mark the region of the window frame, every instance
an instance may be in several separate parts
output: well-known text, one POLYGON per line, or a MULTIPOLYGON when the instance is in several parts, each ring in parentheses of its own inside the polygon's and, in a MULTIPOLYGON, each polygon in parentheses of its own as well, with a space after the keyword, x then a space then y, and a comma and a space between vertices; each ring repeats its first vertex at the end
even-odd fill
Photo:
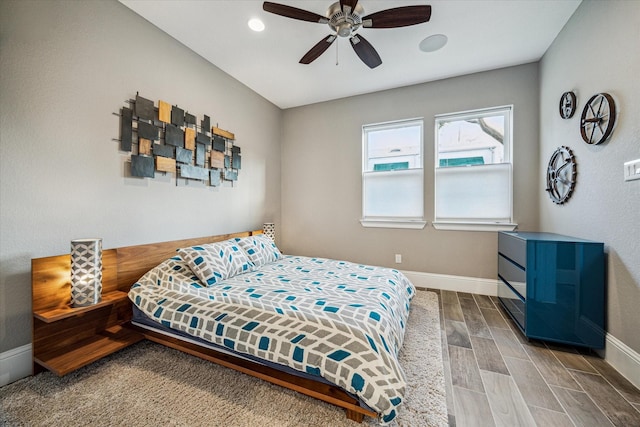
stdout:
POLYGON ((424 177, 425 163, 424 140, 424 117, 416 117, 418 118, 405 119, 362 125, 362 158, 361 173, 362 185, 361 189, 362 193, 362 215, 360 222, 363 227, 388 228, 422 229, 426 226, 424 200, 424 177), (421 188, 420 192, 422 213, 421 216, 377 216, 367 215, 366 184, 367 176, 372 176, 371 174, 389 175, 399 172, 416 171, 419 170, 421 175, 420 184, 421 188), (403 127, 413 126, 414 125, 419 126, 420 130, 420 167, 409 167, 408 169, 386 170, 369 170, 368 133, 374 131, 379 131, 387 129, 395 129, 403 127))
POLYGON ((512 104, 434 115, 434 219, 432 223, 434 227, 439 230, 478 231, 512 231, 516 229, 517 225, 514 220, 513 211, 513 202, 514 198, 513 191, 513 128, 514 106, 512 104), (494 165, 509 164, 508 186, 509 190, 509 219, 505 221, 488 220, 483 218, 458 220, 444 219, 439 219, 437 210, 438 172, 440 168, 454 171, 458 166, 468 172, 467 168, 479 168, 494 165), (503 144, 504 153, 503 162, 479 165, 457 166, 440 167, 439 140, 439 122, 446 120, 453 121, 485 116, 492 113, 504 113, 508 121, 505 125, 505 132, 503 144), (506 142, 508 137, 508 146, 506 142))

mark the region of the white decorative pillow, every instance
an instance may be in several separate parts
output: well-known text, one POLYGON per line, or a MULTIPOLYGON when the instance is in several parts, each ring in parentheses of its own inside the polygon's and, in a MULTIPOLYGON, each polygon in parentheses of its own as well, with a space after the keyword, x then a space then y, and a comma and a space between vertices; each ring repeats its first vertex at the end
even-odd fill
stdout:
POLYGON ((261 234, 243 238, 236 238, 235 240, 240 247, 245 251, 249 259, 255 267, 258 267, 277 260, 281 257, 281 253, 273 241, 269 238, 261 234))
POLYGON ((232 239, 219 243, 225 247, 224 253, 226 257, 229 277, 244 273, 249 271, 253 268, 253 264, 243 249, 232 239))
POLYGON ((183 248, 179 250, 179 254, 201 281, 208 286, 214 285, 228 278, 251 270, 252 264, 242 249, 231 240, 221 242, 195 246, 188 248, 183 248))

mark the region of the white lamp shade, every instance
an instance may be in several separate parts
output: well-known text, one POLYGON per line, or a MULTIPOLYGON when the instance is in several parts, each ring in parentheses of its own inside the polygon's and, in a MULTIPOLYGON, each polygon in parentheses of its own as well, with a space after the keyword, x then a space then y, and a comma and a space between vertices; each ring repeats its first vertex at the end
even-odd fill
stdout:
POLYGON ((102 239, 97 238, 95 239, 79 239, 71 241, 71 304, 75 307, 81 307, 95 304, 101 301, 102 285, 102 239))
POLYGON ((263 231, 264 235, 268 237, 275 242, 275 224, 273 223, 264 223, 263 226, 263 231))

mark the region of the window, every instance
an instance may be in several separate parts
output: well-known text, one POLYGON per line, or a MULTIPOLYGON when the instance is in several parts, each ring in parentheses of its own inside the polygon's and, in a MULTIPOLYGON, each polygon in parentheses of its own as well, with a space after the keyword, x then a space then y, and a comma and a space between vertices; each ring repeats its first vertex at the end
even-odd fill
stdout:
POLYGON ((424 214, 423 189, 424 178, 423 169, 423 119, 413 119, 401 121, 363 126, 363 217, 361 222, 364 227, 421 228, 425 227, 424 214))
POLYGON ((512 203, 512 106, 499 107, 458 113, 438 115, 435 120, 435 214, 434 227, 440 229, 475 230, 513 230, 512 203))

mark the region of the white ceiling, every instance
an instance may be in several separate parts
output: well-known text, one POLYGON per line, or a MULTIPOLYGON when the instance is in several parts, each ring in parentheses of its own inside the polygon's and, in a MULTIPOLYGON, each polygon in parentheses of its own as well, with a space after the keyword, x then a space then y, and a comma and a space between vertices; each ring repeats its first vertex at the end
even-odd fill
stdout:
MULTIPOLYGON (((314 45, 331 32, 328 25, 295 20, 264 12, 261 1, 247 0, 119 0, 125 5, 218 67, 282 109, 482 71, 521 64, 539 60, 579 5, 582 0, 442 0, 420 1, 360 0, 366 15, 393 7, 430 4, 432 8, 431 20, 426 23, 404 28, 386 29, 363 28, 358 31, 375 47, 383 62, 378 68, 370 69, 358 59, 347 38, 340 38, 321 56, 309 65, 298 64, 299 59, 314 45), (434 33, 448 36, 448 44, 438 52, 424 53, 418 49, 419 42, 434 33), (247 21, 259 17, 267 27, 262 33, 256 33, 248 28, 247 21)), ((324 15, 332 0, 276 1, 277 2, 324 15)))

